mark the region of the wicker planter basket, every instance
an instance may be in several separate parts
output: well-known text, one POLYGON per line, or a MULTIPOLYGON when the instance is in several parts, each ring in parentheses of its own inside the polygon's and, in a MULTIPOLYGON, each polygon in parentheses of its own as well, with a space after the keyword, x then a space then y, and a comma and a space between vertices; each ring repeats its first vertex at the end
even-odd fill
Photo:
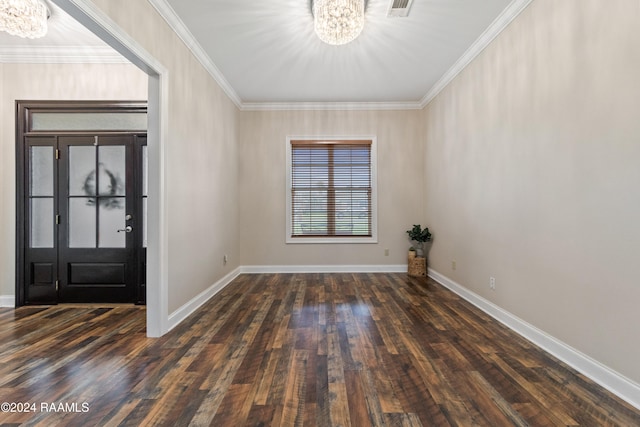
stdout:
POLYGON ((412 276, 421 277, 426 277, 426 258, 422 257, 410 257, 408 261, 408 275, 412 276))

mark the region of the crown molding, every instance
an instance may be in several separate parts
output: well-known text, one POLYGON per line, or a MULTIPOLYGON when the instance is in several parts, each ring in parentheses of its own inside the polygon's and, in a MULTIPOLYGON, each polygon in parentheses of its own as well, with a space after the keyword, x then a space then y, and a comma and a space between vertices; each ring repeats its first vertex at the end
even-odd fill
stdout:
POLYGON ((244 102, 240 109, 243 111, 273 111, 318 110, 415 110, 423 108, 418 102, 244 102))
POLYGON ((440 78, 423 98, 420 102, 421 108, 425 107, 463 70, 508 26, 533 0, 513 0, 507 7, 492 23, 444 75, 440 78))
MULTIPOLYGON (((502 32, 533 0, 513 0, 509 5, 458 60, 438 81, 420 101, 416 102, 244 102, 187 28, 166 0, 149 0, 150 4, 155 8, 237 107, 242 111, 284 111, 307 110, 415 110, 424 108, 502 32)), ((109 64, 128 63, 129 61, 111 48, 106 46, 82 47, 49 46, 25 47, 6 46, 0 48, 0 63, 104 63, 109 64)))
POLYGON ((89 46, 87 47, 75 46, 3 46, 0 49, 0 63, 67 63, 71 64, 86 63, 95 63, 112 64, 129 63, 129 61, 109 46, 89 46))
POLYGON ((164 0, 149 0, 149 2, 174 31, 196 58, 219 85, 236 106, 240 109, 242 108, 242 101, 237 93, 188 29, 184 23, 178 16, 170 5, 164 0))

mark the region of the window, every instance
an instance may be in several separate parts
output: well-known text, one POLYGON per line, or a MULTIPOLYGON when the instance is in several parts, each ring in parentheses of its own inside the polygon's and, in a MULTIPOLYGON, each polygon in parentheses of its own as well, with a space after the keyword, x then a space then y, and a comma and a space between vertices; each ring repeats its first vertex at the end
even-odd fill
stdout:
POLYGON ((287 243, 376 243, 376 201, 375 138, 357 139, 350 138, 321 140, 317 139, 299 139, 289 138, 287 145, 288 170, 287 221, 287 243))

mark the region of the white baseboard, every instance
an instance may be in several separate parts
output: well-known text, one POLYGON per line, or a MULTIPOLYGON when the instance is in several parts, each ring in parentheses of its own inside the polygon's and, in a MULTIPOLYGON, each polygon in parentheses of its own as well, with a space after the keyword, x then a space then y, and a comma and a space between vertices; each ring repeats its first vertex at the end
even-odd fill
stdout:
POLYGON ((264 265, 244 266, 240 267, 241 273, 248 274, 283 273, 382 273, 386 272, 403 273, 407 273, 407 264, 402 265, 284 265, 276 266, 264 265))
POLYGON ((13 295, 0 295, 0 307, 13 308, 15 307, 15 296, 13 295))
POLYGON ((211 298, 236 278, 241 272, 241 268, 237 268, 225 276, 175 311, 168 316, 168 330, 167 332, 171 330, 199 308, 211 298))
POLYGON ((517 333, 569 365, 603 387, 640 410, 640 385, 608 367, 512 314, 434 270, 428 269, 429 276, 517 333))

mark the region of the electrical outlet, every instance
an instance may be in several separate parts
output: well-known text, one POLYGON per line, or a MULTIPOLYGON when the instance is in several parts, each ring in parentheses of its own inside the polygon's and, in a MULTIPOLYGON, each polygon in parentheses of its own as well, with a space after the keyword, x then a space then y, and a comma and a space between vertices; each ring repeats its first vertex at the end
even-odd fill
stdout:
POLYGON ((496 288, 496 282, 494 277, 490 277, 489 281, 489 285, 491 290, 495 290, 496 288))
POLYGON ((455 272, 456 268, 456 261, 452 261, 451 264, 452 270, 454 270, 455 272))
POLYGON ((387 248, 384 249, 384 254, 385 256, 389 256, 389 249, 387 248))

